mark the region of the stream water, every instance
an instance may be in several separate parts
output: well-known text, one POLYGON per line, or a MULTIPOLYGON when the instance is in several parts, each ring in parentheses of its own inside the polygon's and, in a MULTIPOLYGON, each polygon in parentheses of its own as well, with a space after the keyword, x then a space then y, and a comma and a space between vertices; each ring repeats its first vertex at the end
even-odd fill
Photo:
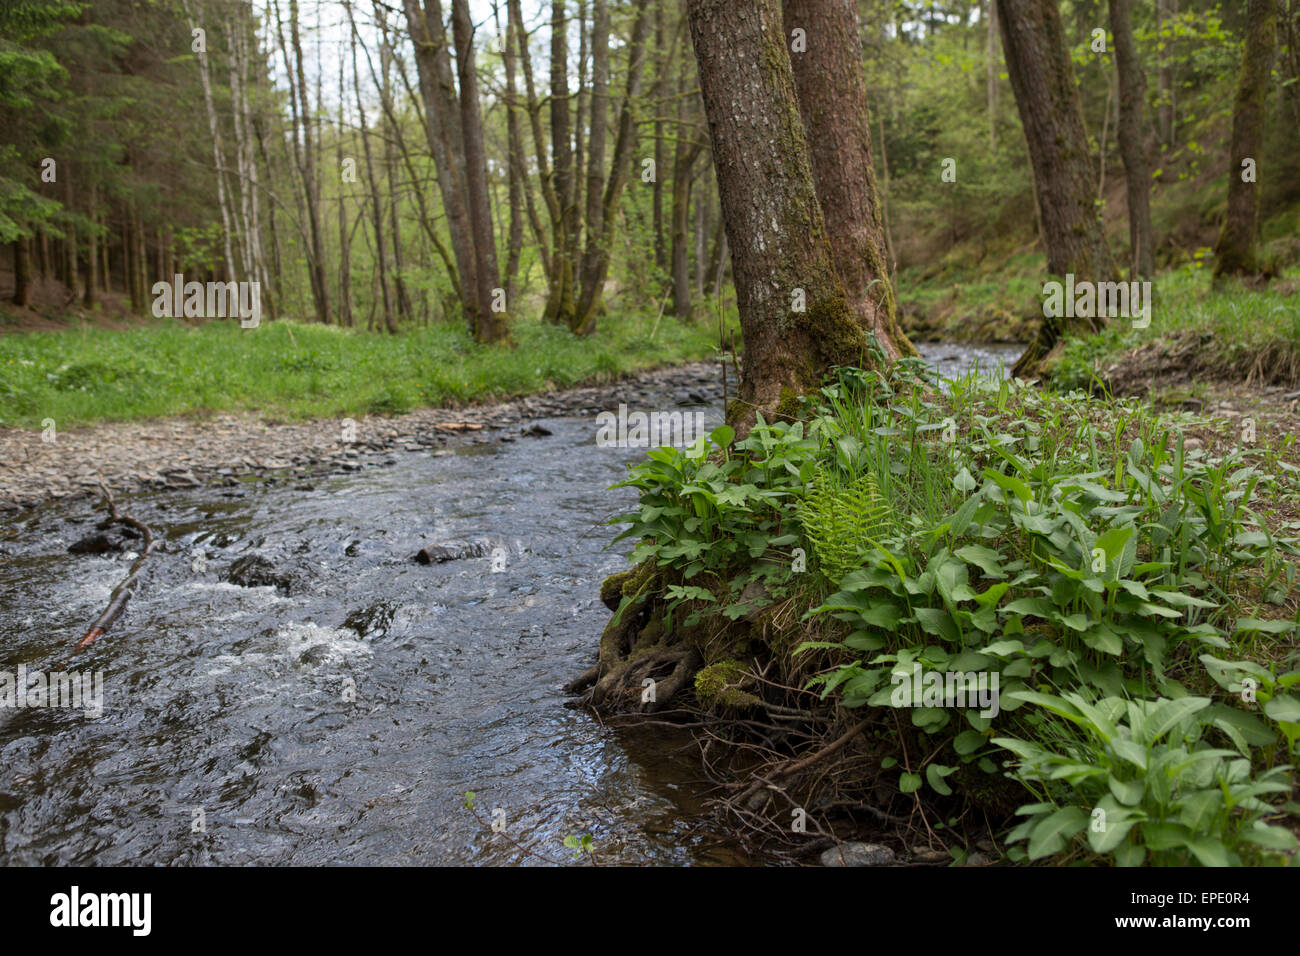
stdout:
MULTIPOLYGON (((603 577, 624 567, 627 547, 605 549, 613 530, 603 522, 636 500, 630 489, 607 490, 642 451, 597 447, 593 418, 541 419, 549 436, 502 442, 492 436, 451 450, 399 452, 360 472, 318 479, 274 479, 130 496, 118 503, 155 529, 166 546, 147 561, 141 589, 109 633, 75 656, 70 651, 129 567, 130 554, 69 555, 68 546, 92 531, 103 509, 88 499, 57 502, 0 523, 0 673, 101 675, 102 714, 91 706, 0 709, 0 862, 7 864, 537 864, 568 859, 563 837, 591 832, 601 862, 697 864, 757 863, 699 825, 706 795, 693 742, 684 733, 606 728, 586 713, 565 709, 561 685, 590 665, 609 613, 596 597, 603 577), (444 563, 418 564, 411 558, 424 545, 458 543, 482 552, 444 563), (230 572, 253 556, 265 557, 277 580, 263 585, 230 572), (475 791, 478 820, 464 805, 465 791, 475 791)), ((1014 360, 1014 349, 943 345, 921 349, 944 372, 1014 360)), ((683 398, 630 387, 626 400, 632 408, 673 409, 683 398)), ((719 422, 720 395, 708 395, 707 427, 719 422)))

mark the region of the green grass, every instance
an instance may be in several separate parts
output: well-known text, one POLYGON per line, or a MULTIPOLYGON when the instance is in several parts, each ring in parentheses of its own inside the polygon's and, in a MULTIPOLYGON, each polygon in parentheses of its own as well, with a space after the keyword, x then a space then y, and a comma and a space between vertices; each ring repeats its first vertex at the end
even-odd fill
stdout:
POLYGON ((498 400, 593 381, 609 380, 632 370, 706 358, 718 334, 710 322, 688 325, 666 316, 654 328, 653 316, 635 315, 603 318, 596 335, 579 339, 566 330, 534 322, 514 324, 515 348, 477 346, 460 326, 439 325, 390 336, 326 326, 276 322, 245 331, 235 322, 211 322, 193 329, 171 319, 126 331, 91 328, 0 336, 0 426, 36 427, 48 417, 63 427, 101 422, 216 412, 254 411, 285 419, 367 414, 396 414, 421 406, 453 406, 474 401, 498 400))
POLYGON ((922 341, 935 338, 945 341, 1028 341, 1034 333, 1040 310, 1044 258, 1039 252, 1016 254, 999 263, 995 272, 967 261, 909 268, 899 275, 899 299, 909 333, 922 341))

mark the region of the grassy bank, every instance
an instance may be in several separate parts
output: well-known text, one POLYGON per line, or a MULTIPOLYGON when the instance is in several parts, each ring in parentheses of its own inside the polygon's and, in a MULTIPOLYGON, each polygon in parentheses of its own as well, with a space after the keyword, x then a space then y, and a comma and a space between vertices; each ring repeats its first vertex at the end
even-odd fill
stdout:
POLYGON ((1210 277, 1211 261, 1205 258, 1161 277, 1156 283, 1150 327, 1135 330, 1130 321, 1116 320, 1100 335, 1070 343, 1051 376, 1058 388, 1091 387, 1095 375, 1131 355, 1122 371, 1124 380, 1141 378, 1143 370, 1157 371, 1163 363, 1171 366, 1157 385, 1195 387, 1206 380, 1288 385, 1300 385, 1300 296, 1295 278, 1278 280, 1263 288, 1246 287, 1234 279, 1215 284, 1210 277))
MULTIPOLYGON (((1209 275, 1214 263, 1205 250, 1196 259, 1153 280, 1152 324, 1139 330, 1130 319, 1114 319, 1102 334, 1073 341, 1052 370, 1053 384, 1062 389, 1092 388, 1097 374, 1142 349, 1125 363, 1121 385, 1129 385, 1141 372, 1141 362, 1157 370, 1164 358, 1182 376, 1164 376, 1166 385, 1196 384, 1197 380, 1238 381, 1276 385, 1300 385, 1300 293, 1296 276, 1282 278, 1266 286, 1246 286, 1235 280, 1214 283, 1209 275)), ((908 333, 919 341, 1028 342, 1043 316, 1043 264, 1039 255, 1024 255, 1006 264, 1006 272, 992 278, 981 273, 955 273, 936 279, 916 270, 900 277, 900 300, 908 333)))
POLYGON ((841 836, 857 822, 887 819, 914 839, 941 838, 957 859, 990 836, 1009 860, 1211 865, 1285 862, 1294 857, 1299 818, 1290 766, 1300 753, 1300 609, 1296 604, 1298 467, 1265 441, 1241 448, 1230 430, 1220 446, 1185 448, 1182 422, 1160 417, 1142 404, 1044 392, 970 377, 940 396, 913 381, 843 370, 797 422, 761 425, 734 447, 728 428, 688 450, 655 449, 627 481, 641 492, 629 529, 638 569, 608 583, 602 596, 619 610, 604 636, 591 700, 609 710, 638 710, 643 678, 659 679, 659 698, 711 712, 715 732, 743 751, 743 770, 775 785, 739 787, 731 805, 753 829, 761 816, 769 839, 791 841, 789 816, 800 809, 841 836), (976 676, 993 701, 963 693, 976 676), (684 661, 695 667, 693 686, 679 674, 684 661))
POLYGON ((420 406, 442 406, 501 399, 613 377, 641 368, 704 358, 710 355, 718 334, 707 322, 691 326, 666 315, 656 324, 652 315, 606 317, 595 335, 579 339, 565 330, 534 322, 514 323, 515 348, 480 347, 458 326, 439 325, 388 336, 327 326, 277 322, 244 331, 234 320, 192 327, 170 320, 122 331, 93 328, 0 336, 0 425, 34 427, 50 417, 62 427, 106 421, 213 412, 254 410, 285 419, 373 413, 398 413, 420 406))

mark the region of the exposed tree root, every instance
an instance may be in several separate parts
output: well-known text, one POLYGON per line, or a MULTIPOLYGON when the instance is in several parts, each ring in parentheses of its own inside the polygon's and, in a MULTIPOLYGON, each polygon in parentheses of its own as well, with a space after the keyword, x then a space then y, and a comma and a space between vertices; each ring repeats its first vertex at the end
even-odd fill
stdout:
MULTIPOLYGON (((859 714, 855 720, 805 687, 808 677, 833 663, 816 652, 795 657, 790 651, 812 635, 789 600, 768 604, 753 614, 726 621, 716 617, 687 627, 688 606, 677 607, 669 627, 662 593, 668 584, 657 569, 645 565, 609 578, 600 589, 603 602, 616 612, 602 635, 597 663, 565 687, 579 697, 569 705, 591 709, 600 719, 626 726, 673 726, 691 734, 699 747, 702 769, 715 788, 710 827, 724 829, 748 851, 800 860, 851 838, 890 842, 903 859, 917 842, 940 848, 929 820, 937 810, 947 819, 960 810, 961 798, 941 799, 942 807, 922 803, 920 795, 899 793, 896 772, 882 770, 883 757, 901 755, 900 769, 926 762, 908 757, 912 728, 879 724, 880 711, 859 714)), ((943 832, 967 844, 989 837, 989 830, 966 832, 951 827, 943 832)))

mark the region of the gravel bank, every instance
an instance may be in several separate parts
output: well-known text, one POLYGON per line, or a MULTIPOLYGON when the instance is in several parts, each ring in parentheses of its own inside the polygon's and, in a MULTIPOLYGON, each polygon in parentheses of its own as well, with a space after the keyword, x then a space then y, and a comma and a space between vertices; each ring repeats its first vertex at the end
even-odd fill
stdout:
POLYGON ((399 416, 275 423, 250 415, 220 415, 207 420, 174 419, 98 425, 45 436, 39 431, 0 428, 0 511, 16 511, 58 498, 97 493, 97 474, 116 492, 146 488, 191 487, 212 482, 236 483, 242 478, 272 474, 306 477, 359 469, 368 464, 391 462, 393 453, 432 450, 451 444, 500 442, 544 437, 544 432, 528 425, 539 419, 616 410, 619 402, 651 408, 650 402, 671 394, 672 404, 714 402, 721 398, 721 379, 717 364, 700 363, 643 373, 616 383, 536 395, 505 403, 450 409, 424 408, 399 416))

